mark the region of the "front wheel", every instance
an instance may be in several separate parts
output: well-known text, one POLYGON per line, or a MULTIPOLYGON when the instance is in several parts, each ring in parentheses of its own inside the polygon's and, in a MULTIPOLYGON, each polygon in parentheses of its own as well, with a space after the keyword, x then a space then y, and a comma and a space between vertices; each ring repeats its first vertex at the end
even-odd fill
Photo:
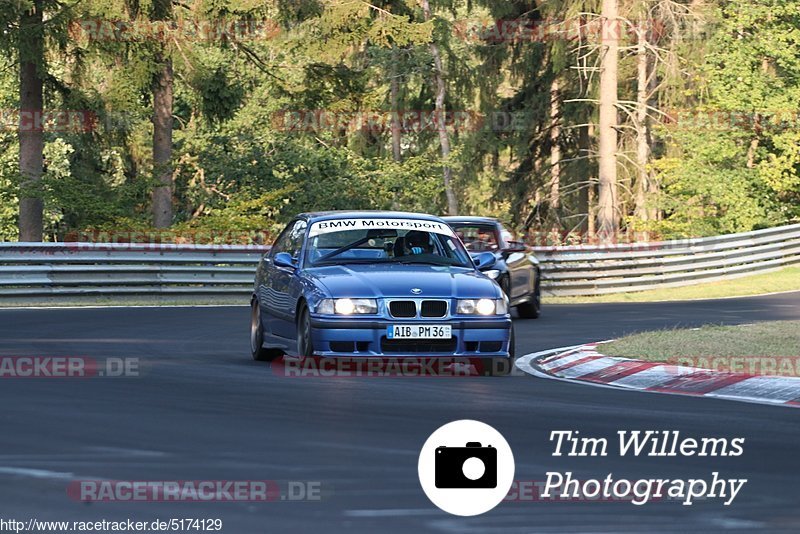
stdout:
POLYGON ((251 305, 251 315, 250 336, 251 354, 253 359, 257 361, 270 361, 282 354, 282 351, 274 349, 265 349, 263 346, 263 327, 261 319, 260 308, 258 301, 254 299, 251 305))
POLYGON ((311 336, 310 314, 307 306, 303 306, 298 320, 297 335, 297 342, 298 356, 305 358, 312 357, 314 353, 313 342, 311 336))

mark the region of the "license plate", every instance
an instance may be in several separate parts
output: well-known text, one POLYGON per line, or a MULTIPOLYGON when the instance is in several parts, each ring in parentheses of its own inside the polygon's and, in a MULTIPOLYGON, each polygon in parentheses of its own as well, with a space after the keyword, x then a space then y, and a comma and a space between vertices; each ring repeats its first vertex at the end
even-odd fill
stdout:
POLYGON ((451 325, 391 325, 387 327, 387 339, 450 339, 452 336, 451 329, 451 325))

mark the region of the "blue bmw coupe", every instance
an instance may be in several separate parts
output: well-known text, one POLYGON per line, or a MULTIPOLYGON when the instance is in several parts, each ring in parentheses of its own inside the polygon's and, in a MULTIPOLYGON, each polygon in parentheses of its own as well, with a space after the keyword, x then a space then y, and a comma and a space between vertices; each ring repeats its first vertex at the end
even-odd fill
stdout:
POLYGON ((414 213, 368 212, 327 212, 300 214, 290 222, 261 261, 257 270, 251 304, 251 352, 255 360, 270 360, 285 353, 306 357, 442 357, 479 358, 487 374, 507 374, 514 354, 513 329, 506 296, 498 284, 483 274, 483 270, 491 269, 496 260, 491 252, 471 258, 450 226, 438 217, 414 213))

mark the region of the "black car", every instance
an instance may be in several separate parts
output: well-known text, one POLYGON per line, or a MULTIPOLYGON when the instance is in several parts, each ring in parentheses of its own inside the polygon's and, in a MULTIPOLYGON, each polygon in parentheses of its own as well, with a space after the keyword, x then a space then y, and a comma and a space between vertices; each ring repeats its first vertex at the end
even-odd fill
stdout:
POLYGON ((535 318, 539 317, 541 299, 539 262, 524 243, 513 240, 512 234, 496 219, 485 217, 450 216, 443 218, 457 233, 470 254, 475 255, 485 252, 493 252, 496 257, 496 264, 484 273, 497 282, 509 298, 510 305, 516 307, 519 316, 523 318, 535 318))

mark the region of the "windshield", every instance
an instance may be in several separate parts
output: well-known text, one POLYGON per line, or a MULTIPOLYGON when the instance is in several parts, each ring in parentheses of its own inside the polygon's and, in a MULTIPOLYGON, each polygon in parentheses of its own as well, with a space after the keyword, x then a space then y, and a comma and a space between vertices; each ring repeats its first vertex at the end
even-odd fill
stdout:
POLYGON ((454 225, 453 227, 466 248, 469 252, 478 252, 495 251, 501 248, 496 237, 495 228, 490 225, 484 225, 477 224, 473 225, 454 225))
POLYGON ((354 224, 336 225, 332 229, 330 223, 321 228, 318 222, 311 227, 306 247, 306 258, 311 266, 363 263, 396 263, 425 264, 471 268, 472 264, 468 254, 450 228, 440 223, 424 221, 404 220, 363 220, 357 219, 354 224))

